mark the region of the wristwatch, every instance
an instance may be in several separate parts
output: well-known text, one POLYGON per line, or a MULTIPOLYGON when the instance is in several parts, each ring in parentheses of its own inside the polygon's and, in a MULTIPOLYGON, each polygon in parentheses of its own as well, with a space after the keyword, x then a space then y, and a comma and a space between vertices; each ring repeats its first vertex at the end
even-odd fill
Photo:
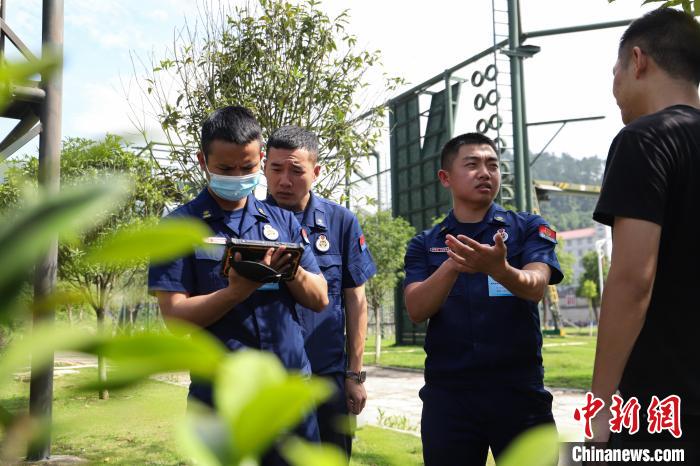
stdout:
POLYGON ((346 371, 345 374, 345 379, 350 379, 355 381, 356 383, 361 384, 365 382, 366 378, 366 373, 365 371, 357 372, 350 371, 346 371))

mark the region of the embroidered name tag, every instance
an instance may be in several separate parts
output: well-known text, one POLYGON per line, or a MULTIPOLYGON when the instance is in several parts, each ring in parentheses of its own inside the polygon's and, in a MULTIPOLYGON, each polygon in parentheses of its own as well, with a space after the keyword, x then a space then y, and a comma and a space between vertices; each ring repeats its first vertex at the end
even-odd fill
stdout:
POLYGON ((204 242, 208 244, 222 245, 226 245, 227 239, 224 237, 206 237, 205 239, 204 237, 204 242))
POLYGON ((439 253, 445 253, 450 249, 447 247, 433 247, 429 249, 430 252, 439 253))

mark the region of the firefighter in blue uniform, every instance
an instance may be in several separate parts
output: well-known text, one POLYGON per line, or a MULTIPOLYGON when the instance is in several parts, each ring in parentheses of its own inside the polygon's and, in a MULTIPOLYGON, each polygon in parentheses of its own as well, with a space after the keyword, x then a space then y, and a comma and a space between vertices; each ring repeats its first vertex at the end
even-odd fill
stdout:
POLYGON ((453 209, 442 222, 414 237, 409 244, 405 258, 404 296, 409 317, 416 323, 428 321, 426 340, 425 385, 420 391, 423 407, 421 426, 424 459, 427 466, 465 465, 485 464, 489 447, 496 458, 513 439, 535 425, 554 423, 551 408, 552 395, 544 388, 541 349, 542 341, 537 303, 543 298, 547 286, 561 281, 563 277, 555 254, 556 234, 540 216, 509 211, 493 202, 500 186, 500 166, 495 145, 488 137, 477 133, 467 133, 449 140, 442 150, 439 177, 442 185, 452 192, 453 209))
POLYGON ((351 452, 351 438, 346 430, 339 429, 339 421, 349 413, 358 415, 364 407, 367 396, 363 384, 365 377, 361 367, 367 323, 367 304, 364 283, 377 272, 357 219, 347 208, 313 194, 310 190, 321 168, 318 164, 318 141, 313 133, 295 126, 285 126, 277 130, 268 138, 265 173, 268 184, 269 200, 293 212, 304 229, 304 241, 314 253, 328 284, 329 305, 322 313, 316 313, 302 305, 297 306, 304 333, 307 353, 311 363, 313 373, 328 378, 337 386, 336 396, 328 402, 318 407, 317 413, 322 441, 335 444, 345 451, 349 460, 351 452))
MULTIPOLYGON (((164 264, 151 266, 149 273, 149 289, 156 293, 162 313, 167 318, 181 319, 201 326, 220 340, 232 351, 244 348, 253 348, 274 353, 287 369, 310 374, 310 365, 304 349, 302 332, 296 319, 295 304, 300 303, 319 312, 328 304, 327 286, 310 248, 306 248, 294 279, 288 282, 263 284, 241 276, 232 267, 227 279, 221 276, 221 261, 224 245, 195 251, 193 255, 164 264)), ((260 126, 248 110, 241 107, 225 107, 212 113, 202 125, 202 150, 197 154, 201 167, 207 174, 208 186, 192 201, 175 210, 170 216, 187 216, 201 219, 211 230, 210 242, 217 243, 226 238, 235 238, 299 243, 303 241, 300 225, 292 214, 255 198, 253 191, 261 174, 262 143, 260 126)), ((212 405, 211 386, 192 381, 189 396, 206 404, 212 405)), ((319 441, 318 427, 315 416, 309 416, 296 431, 309 440, 319 441)), ((264 263, 277 270, 281 269, 289 259, 281 248, 268 250, 264 263)), ((263 464, 281 464, 280 457, 273 453, 264 459, 263 464)))

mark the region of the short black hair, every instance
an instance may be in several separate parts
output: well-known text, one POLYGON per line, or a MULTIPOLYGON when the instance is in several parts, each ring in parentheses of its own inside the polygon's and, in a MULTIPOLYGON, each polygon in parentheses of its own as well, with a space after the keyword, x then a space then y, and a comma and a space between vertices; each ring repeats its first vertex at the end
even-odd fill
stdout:
POLYGON ((468 145, 480 145, 485 144, 490 146, 497 155, 498 151, 495 142, 490 138, 480 133, 473 132, 459 135, 448 141, 443 147, 441 154, 441 169, 445 170, 449 170, 461 146, 468 145))
POLYGON ((700 24, 690 15, 684 12, 670 8, 661 8, 650 12, 632 22, 628 28, 623 34, 620 41, 619 52, 620 57, 626 63, 628 59, 624 54, 633 47, 638 46, 648 55, 666 72, 672 77, 692 82, 697 86, 700 82, 700 24))
POLYGON ((201 134, 201 148, 206 158, 211 144, 215 140, 221 140, 239 145, 245 145, 257 140, 259 141, 262 149, 262 130, 260 125, 251 111, 244 107, 238 106, 227 106, 218 109, 211 113, 205 120, 202 125, 201 134))
POLYGON ((268 139, 266 146, 268 150, 272 148, 296 150, 297 149, 302 149, 309 152, 314 163, 317 159, 318 155, 318 137, 312 132, 298 126, 289 125, 283 126, 273 132, 268 139))

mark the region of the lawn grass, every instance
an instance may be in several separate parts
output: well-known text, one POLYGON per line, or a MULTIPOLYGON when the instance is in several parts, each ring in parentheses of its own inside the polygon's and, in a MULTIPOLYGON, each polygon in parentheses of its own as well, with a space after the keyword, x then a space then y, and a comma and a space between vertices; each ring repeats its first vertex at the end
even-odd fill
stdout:
MULTIPOLYGON (((120 391, 110 391, 110 400, 99 400, 94 392, 78 392, 74 389, 80 382, 96 380, 96 369, 83 369, 77 374, 68 374, 54 380, 54 394, 53 415, 55 424, 52 453, 78 456, 96 464, 141 465, 181 465, 188 464, 178 452, 175 439, 175 427, 185 414, 186 400, 186 390, 181 387, 154 381, 148 381, 136 387, 120 391)), ((0 397, 5 405, 13 411, 27 410, 29 383, 15 381, 0 388, 0 397)))
MULTIPOLYGON (((563 388, 586 389, 590 388, 595 351, 596 337, 594 332, 593 336, 589 336, 588 329, 580 329, 566 328, 564 336, 544 336, 542 353, 545 370, 545 383, 548 387, 563 388)), ((382 343, 381 356, 379 365, 384 366, 423 370, 425 358, 425 354, 422 346, 414 345, 396 345, 393 339, 385 339, 382 343)), ((364 364, 369 365, 374 365, 374 338, 369 336, 365 349, 364 364)))
MULTIPOLYGON (((54 380, 54 398, 53 411, 55 426, 52 453, 59 455, 75 455, 97 464, 122 465, 191 465, 178 450, 175 435, 176 426, 182 420, 186 406, 186 388, 155 381, 148 381, 138 386, 124 390, 110 392, 110 399, 105 401, 98 400, 95 393, 77 392, 73 388, 87 380, 92 381, 96 376, 96 369, 83 369, 77 374, 68 374, 54 380)), ((397 466, 422 464, 422 451, 420 439, 415 436, 369 426, 365 426, 357 430, 352 461, 352 466, 397 466)), ((15 412, 27 410, 29 384, 25 381, 16 380, 0 387, 0 400, 4 406, 15 412)))
POLYGON ((356 438, 353 444, 353 451, 350 466, 356 466, 385 465, 410 466, 423 464, 421 439, 418 437, 372 426, 364 426, 357 431, 356 438))
MULTIPOLYGON (((404 434, 390 430, 369 426, 365 426, 358 431, 357 437, 353 443, 353 452, 350 466, 370 466, 389 465, 404 466, 423 465, 421 441, 419 437, 404 434)), ((486 466, 495 466, 495 461, 489 451, 486 466)))

